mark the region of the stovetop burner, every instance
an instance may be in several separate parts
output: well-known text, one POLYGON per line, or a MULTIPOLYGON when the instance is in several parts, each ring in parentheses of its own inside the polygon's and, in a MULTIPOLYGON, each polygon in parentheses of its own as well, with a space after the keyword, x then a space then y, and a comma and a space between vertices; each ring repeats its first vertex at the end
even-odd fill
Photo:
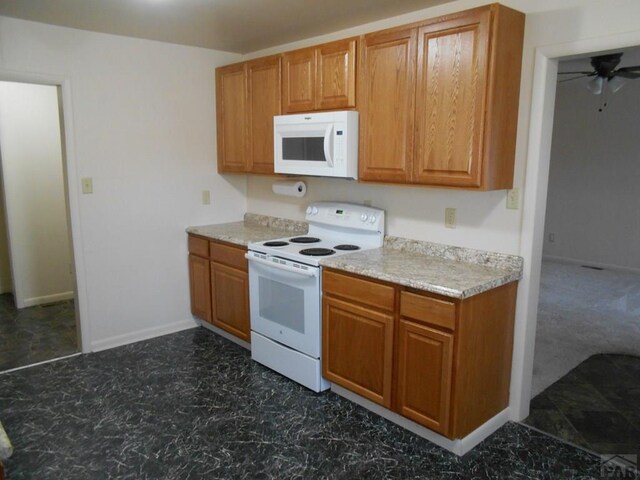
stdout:
POLYGON ((353 251, 358 250, 361 248, 359 246, 351 244, 342 244, 332 247, 336 250, 349 251, 353 251))
POLYGON ((302 236, 300 237, 295 237, 290 239, 289 241, 293 243, 299 243, 304 244, 317 243, 321 241, 320 239, 316 237, 302 236))
POLYGON ((269 247, 282 247, 288 245, 289 243, 285 241, 266 241, 268 242, 264 242, 263 245, 269 247))
POLYGON ((334 250, 327 248, 306 248, 308 249, 303 249, 299 251, 299 254, 309 256, 327 256, 336 253, 334 250))

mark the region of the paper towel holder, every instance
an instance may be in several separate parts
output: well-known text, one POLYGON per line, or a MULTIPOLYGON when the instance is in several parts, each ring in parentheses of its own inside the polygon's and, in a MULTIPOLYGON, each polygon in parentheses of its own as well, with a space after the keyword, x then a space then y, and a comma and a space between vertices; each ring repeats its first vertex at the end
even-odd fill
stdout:
POLYGON ((302 197, 306 195, 306 191, 307 187, 305 182, 301 180, 284 180, 272 183, 272 190, 275 194, 280 195, 296 197, 302 197))

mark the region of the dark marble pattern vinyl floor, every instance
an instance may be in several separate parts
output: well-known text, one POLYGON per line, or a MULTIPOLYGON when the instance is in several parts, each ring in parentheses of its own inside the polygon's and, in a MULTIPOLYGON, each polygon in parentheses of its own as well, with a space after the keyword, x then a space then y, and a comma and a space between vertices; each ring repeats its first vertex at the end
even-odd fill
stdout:
POLYGON ((78 352, 74 301, 70 300, 20 309, 16 309, 12 294, 1 294, 0 299, 0 371, 3 371, 68 355, 78 352))
POLYGON ((7 463, 9 479, 398 479, 599 479, 600 459, 520 424, 509 423, 464 457, 458 457, 332 393, 316 394, 252 361, 246 350, 202 328, 198 328, 98 353, 79 356, 0 375, 0 416, 16 450, 7 463))
POLYGON ((539 429, 600 454, 633 454, 640 455, 640 357, 628 355, 600 354, 590 357, 542 392, 532 400, 530 416, 523 422, 539 429))

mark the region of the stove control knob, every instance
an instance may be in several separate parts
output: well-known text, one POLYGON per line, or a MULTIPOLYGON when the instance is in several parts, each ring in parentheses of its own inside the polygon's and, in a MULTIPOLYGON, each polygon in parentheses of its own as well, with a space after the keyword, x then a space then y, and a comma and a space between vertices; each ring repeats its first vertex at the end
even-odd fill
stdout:
POLYGON ((318 209, 318 208, 314 206, 313 208, 312 206, 311 213, 313 215, 317 215, 319 210, 318 209))
POLYGON ((369 217, 368 217, 367 213, 362 213, 360 217, 360 218, 362 222, 366 222, 367 221, 369 217))
POLYGON ((311 214, 312 210, 312 207, 310 206, 308 206, 306 210, 306 214, 308 215, 311 214))
POLYGON ((371 215, 371 217, 369 219, 369 223, 371 223, 371 224, 375 223, 377 219, 375 215, 371 215))

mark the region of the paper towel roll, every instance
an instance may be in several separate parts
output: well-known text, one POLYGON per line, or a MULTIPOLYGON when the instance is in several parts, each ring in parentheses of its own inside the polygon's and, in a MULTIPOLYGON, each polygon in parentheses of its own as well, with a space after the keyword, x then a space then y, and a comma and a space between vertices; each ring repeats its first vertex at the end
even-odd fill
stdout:
POLYGON ((299 197, 303 197, 306 193, 306 184, 302 181, 290 180, 288 181, 279 181, 272 184, 272 189, 275 194, 288 196, 299 197))

